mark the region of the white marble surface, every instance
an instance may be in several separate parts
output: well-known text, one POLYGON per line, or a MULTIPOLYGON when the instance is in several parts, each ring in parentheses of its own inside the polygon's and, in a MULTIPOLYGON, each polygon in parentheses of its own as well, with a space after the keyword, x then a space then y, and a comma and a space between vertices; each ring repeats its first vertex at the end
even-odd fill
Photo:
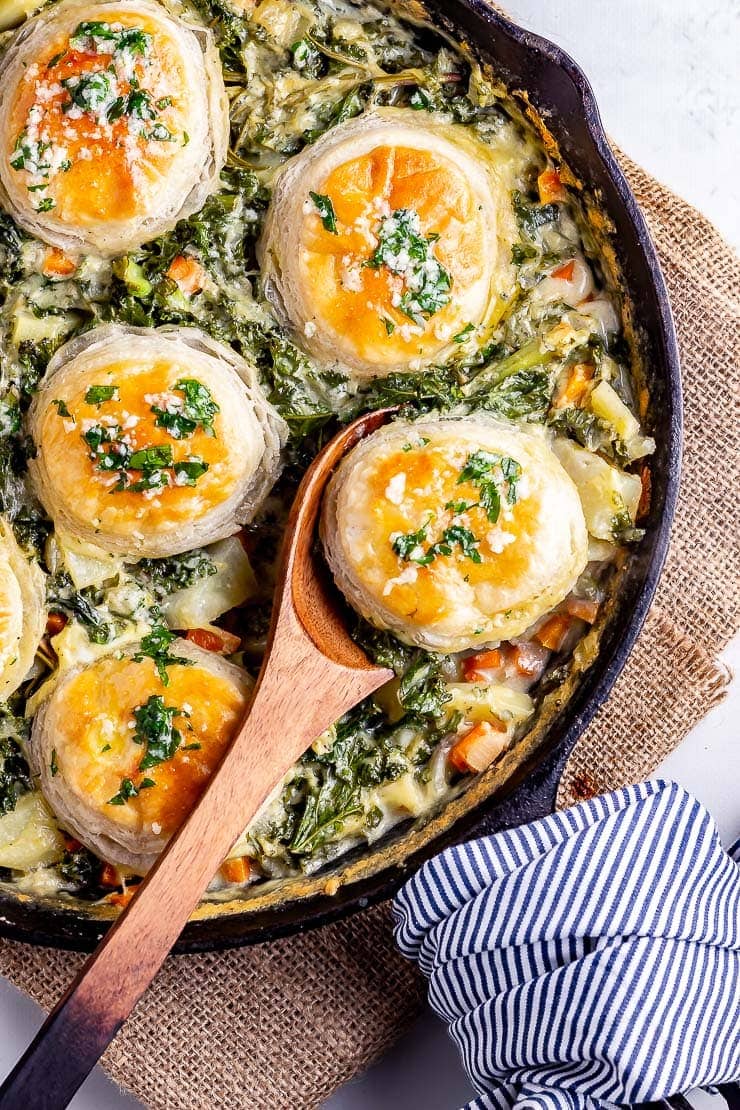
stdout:
MULTIPOLYGON (((579 61, 593 82, 608 132, 633 158, 708 214, 729 241, 740 247, 740 87, 737 80, 737 55, 740 38, 740 6, 732 0, 622 0, 616 5, 604 0, 562 0, 555 6, 540 0, 509 0, 507 7, 522 23, 559 42, 579 61)), ((464 1103, 472 1092, 442 1026, 428 1013, 381 1063, 334 1095, 324 1110, 373 1110, 423 1106, 427 1110, 449 1110, 464 1103)), ((728 699, 699 725, 659 771, 695 791, 715 815, 727 844, 740 834, 740 727, 740 691, 736 682, 728 699)), ((38 1008, 8 984, 0 979, 0 1076, 6 1073, 42 1019, 38 1008)), ((74 1110, 132 1110, 140 1104, 118 1092, 100 1072, 93 1074, 73 1102, 74 1110)), ((735 671, 740 665, 740 638, 724 657, 735 671)), ((244 1110, 253 1110, 245 1099, 244 1110)))

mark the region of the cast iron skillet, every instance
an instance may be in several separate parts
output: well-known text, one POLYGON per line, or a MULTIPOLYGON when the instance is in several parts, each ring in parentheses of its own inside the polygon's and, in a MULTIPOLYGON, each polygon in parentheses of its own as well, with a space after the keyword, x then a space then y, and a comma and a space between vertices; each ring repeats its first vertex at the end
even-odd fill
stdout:
MULTIPOLYGON (((392 895, 407 875, 430 856, 453 842, 520 824, 553 811, 558 780, 573 745, 608 694, 623 667, 647 613, 666 555, 679 482, 682 417, 678 350, 666 289, 650 236, 633 195, 607 143, 590 85, 577 65, 559 47, 509 22, 480 0, 431 0, 425 5, 433 21, 459 39, 467 40, 484 62, 490 62, 512 93, 523 90, 556 139, 564 160, 613 222, 613 241, 624 287, 631 301, 651 393, 651 431, 658 444, 652 463, 652 505, 646 535, 622 580, 619 604, 602 634, 598 654, 561 711, 550 721, 545 739, 498 792, 470 805, 453 826, 396 862, 342 887, 334 895, 314 891, 270 907, 207 917, 189 922, 175 951, 190 952, 245 945, 299 932, 332 921, 392 895)), ((46 905, 0 891, 0 935, 37 944, 85 950, 95 947, 107 923, 78 909, 46 905)), ((388 835, 397 842, 405 836, 402 828, 388 835)))

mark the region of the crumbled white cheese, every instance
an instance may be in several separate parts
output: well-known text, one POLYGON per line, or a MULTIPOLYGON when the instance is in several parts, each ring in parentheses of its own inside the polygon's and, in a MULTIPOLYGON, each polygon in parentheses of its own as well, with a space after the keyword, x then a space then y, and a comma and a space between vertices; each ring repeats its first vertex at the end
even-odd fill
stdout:
POLYGON ((508 546, 515 541, 516 536, 501 529, 495 529, 488 532, 486 538, 490 548, 494 554, 499 554, 508 546))
POLYGON ((403 499, 406 483, 406 475, 403 471, 393 476, 390 480, 385 490, 385 497, 392 503, 396 505, 400 505, 403 499))
POLYGON ((412 584, 417 580, 418 574, 418 568, 414 566, 409 566, 401 572, 401 574, 387 581, 383 590, 383 596, 387 596, 397 586, 408 584, 412 584))

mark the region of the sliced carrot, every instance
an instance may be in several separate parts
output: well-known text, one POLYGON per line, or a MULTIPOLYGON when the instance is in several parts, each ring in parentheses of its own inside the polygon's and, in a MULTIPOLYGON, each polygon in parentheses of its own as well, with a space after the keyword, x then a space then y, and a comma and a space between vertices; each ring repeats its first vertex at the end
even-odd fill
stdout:
POLYGON ((206 272, 197 260, 191 256, 179 255, 172 260, 167 271, 167 276, 176 282, 182 292, 188 295, 194 295, 202 290, 206 282, 206 272))
POLYGON ((43 274, 47 277, 53 278, 57 277, 62 278, 71 276, 77 269, 77 262, 63 251, 55 247, 51 247, 46 251, 42 268, 43 274))
POLYGON ((551 167, 543 171, 538 177, 538 188, 541 203, 546 203, 559 202, 565 200, 567 195, 557 170, 551 167))
POLYGON ((47 617, 46 628, 46 634, 53 637, 62 631, 68 622, 68 618, 64 614, 57 612, 50 612, 47 617))
POLYGON ((453 746, 449 754, 449 760, 455 768, 463 773, 484 771, 507 746, 507 730, 504 722, 494 717, 487 721, 478 723, 453 746))
POLYGON ((593 364, 583 363, 577 363, 572 366, 568 379, 560 390, 554 402, 554 407, 560 408, 577 406, 583 401, 589 386, 593 379, 595 370, 593 364))
POLYGON ((564 609, 572 617, 583 620, 591 624, 595 622, 601 604, 597 601, 584 598, 570 597, 564 602, 564 609))
POLYGON ((557 651, 561 649, 573 619, 568 614, 556 613, 551 616, 540 628, 534 636, 537 641, 549 650, 557 651))
POLYGON ((575 263, 573 259, 563 264, 551 272, 549 276, 566 281, 571 281, 574 274, 575 263))
POLYGON ((642 490, 635 518, 639 521, 644 519, 648 514, 650 510, 652 493, 652 484, 651 471, 649 465, 643 465, 640 475, 642 486, 642 490))
POLYGON ((221 874, 225 881, 231 883, 242 883, 248 880, 251 870, 249 859, 244 857, 227 859, 220 868, 221 874))
POLYGON ((547 656, 541 645, 530 642, 511 645, 511 660, 517 673, 522 677, 531 678, 538 677, 543 671, 547 661, 547 656))
POLYGON ((499 669, 503 664, 503 655, 500 649, 491 649, 473 655, 464 659, 462 665, 463 676, 466 682, 489 681, 490 676, 482 672, 499 669))
POLYGON ((241 643, 240 637, 221 629, 216 630, 199 628, 187 630, 185 638, 205 650, 226 655, 231 654, 237 650, 241 643))
POLYGON ((118 870, 115 866, 106 862, 103 866, 100 877, 100 882, 102 886, 113 888, 117 888, 121 886, 121 879, 119 875, 118 870))
POLYGON ((106 896, 106 901, 111 904, 121 908, 125 908, 131 900, 136 892, 138 886, 128 886, 122 891, 116 891, 106 896))

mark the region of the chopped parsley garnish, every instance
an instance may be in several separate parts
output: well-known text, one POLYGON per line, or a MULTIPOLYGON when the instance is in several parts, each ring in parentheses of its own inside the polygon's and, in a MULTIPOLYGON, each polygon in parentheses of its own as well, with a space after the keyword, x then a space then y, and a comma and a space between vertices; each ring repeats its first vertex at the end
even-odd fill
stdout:
POLYGON ((108 800, 109 805, 123 806, 130 798, 138 796, 139 791, 130 778, 124 778, 121 782, 118 793, 108 800))
MULTIPOLYGON (((77 27, 70 38, 70 46, 74 49, 97 53, 108 54, 126 53, 144 56, 151 47, 151 35, 139 28, 118 28, 104 21, 83 21, 77 27)), ((61 56, 58 55, 50 64, 59 61, 61 56)))
POLYGON ((112 92, 112 85, 110 76, 104 72, 98 71, 62 79, 61 84, 70 95, 70 99, 63 107, 63 111, 68 111, 73 105, 87 112, 93 113, 108 101, 112 92))
MULTIPOLYGON (((92 405, 100 405, 112 399, 116 399, 118 392, 118 387, 114 385, 95 385, 88 388, 85 395, 85 403, 92 405)), ((59 401, 54 403, 60 404, 59 401)))
MULTIPOLYGON (((521 465, 510 457, 482 450, 470 454, 457 480, 457 484, 468 482, 479 490, 479 506, 484 509, 490 522, 495 524, 500 516, 502 490, 497 479, 497 471, 503 479, 505 497, 509 505, 515 504, 517 499, 517 483, 521 475, 521 465)), ((476 506, 475 502, 455 511, 461 512, 476 506)), ((447 503, 450 508, 452 503, 447 503)))
POLYGON ((132 737, 135 743, 145 746, 146 750, 139 764, 138 770, 143 771, 172 759, 182 742, 182 733, 172 724, 176 715, 187 716, 179 707, 166 705, 161 695, 151 695, 145 703, 134 709, 133 714, 136 727, 132 737))
POLYGON ((121 782, 119 792, 110 799, 107 804, 122 806, 130 799, 138 796, 141 790, 151 788, 157 784, 150 778, 143 778, 137 787, 130 778, 124 778, 121 782))
POLYGON ((156 415, 156 426, 165 428, 174 439, 181 439, 193 434, 199 427, 209 436, 214 436, 213 421, 220 409, 206 386, 194 379, 180 379, 172 389, 183 395, 182 403, 174 402, 166 409, 153 405, 150 410, 156 415))
POLYGON ((404 534, 397 534, 392 540, 393 550, 402 560, 420 562, 424 557, 422 545, 427 541, 427 524, 421 526, 417 531, 404 534))
POLYGON ((16 170, 24 170, 31 174, 46 174, 50 168, 50 164, 46 159, 51 143, 37 140, 33 141, 29 140, 27 132, 23 131, 18 137, 10 161, 11 167, 16 170))
POLYGON ((440 554, 445 555, 451 555, 453 545, 459 545, 463 556, 469 558, 475 563, 481 563, 481 556, 477 549, 477 545, 480 541, 470 530, 459 524, 453 524, 444 530, 441 540, 431 547, 428 554, 433 558, 440 554))
POLYGON ((55 200, 50 197, 45 197, 40 202, 36 209, 37 212, 44 213, 52 210, 55 208, 56 204, 55 200))
POLYGON ((173 463, 174 483, 177 486, 194 486, 199 478, 208 470, 208 464, 196 457, 192 457, 191 459, 173 463))
POLYGON ((56 406, 59 417, 74 419, 65 401, 60 399, 53 399, 52 404, 56 406))
POLYGON ((449 303, 452 279, 450 274, 435 257, 432 251, 433 244, 439 237, 435 233, 426 237, 422 235, 419 214, 412 209, 398 209, 382 220, 378 233, 378 244, 374 252, 364 265, 376 269, 384 266, 392 272, 402 276, 406 287, 399 300, 397 307, 417 324, 422 324, 427 319, 449 303))
POLYGON ((337 227, 336 216, 330 196, 316 193, 311 191, 310 196, 321 219, 323 225, 326 230, 333 234, 338 234, 337 227))
POLYGON ((386 316, 383 321, 387 335, 392 335, 395 330, 395 322, 386 316))
POLYGON ((106 118, 110 123, 124 116, 149 121, 156 119, 156 113, 152 106, 150 94, 145 90, 138 88, 132 88, 128 94, 117 96, 107 109, 106 118))
POLYGON ((173 654, 169 650, 170 646, 178 637, 163 624, 155 625, 149 634, 142 638, 139 651, 133 655, 134 662, 140 662, 147 657, 153 659, 160 680, 163 686, 169 685, 169 677, 166 667, 175 664, 183 666, 193 666, 192 660, 173 654))
POLYGON ((446 528, 438 541, 424 548, 427 538, 428 522, 416 531, 411 533, 395 535, 392 540, 392 548, 401 559, 423 566, 429 565, 440 555, 451 556, 455 546, 459 546, 462 555, 475 563, 481 563, 481 556, 476 546, 481 542, 469 529, 458 523, 454 523, 446 528))
MULTIPOLYGON (((470 453, 456 483, 468 482, 478 489, 479 501, 471 501, 461 498, 449 500, 444 507, 456 517, 474 508, 482 508, 491 523, 496 523, 500 515, 503 495, 509 505, 517 501, 517 483, 521 475, 521 465, 512 458, 483 450, 470 453)), ((444 529, 440 538, 426 547, 431 516, 418 530, 404 534, 400 532, 391 538, 392 549, 402 560, 422 566, 430 565, 439 555, 450 556, 458 548, 463 556, 475 563, 482 561, 478 547, 480 540, 471 530, 456 520, 444 529)))
POLYGON ((131 454, 126 465, 126 470, 140 471, 141 477, 132 483, 128 483, 124 488, 139 492, 152 489, 160 489, 169 485, 170 477, 168 471, 173 464, 172 448, 168 445, 155 445, 142 448, 131 454))
POLYGON ((171 485, 182 486, 194 486, 199 478, 208 470, 208 464, 196 456, 180 461, 174 461, 171 445, 167 444, 147 446, 132 452, 129 445, 122 440, 122 430, 119 425, 107 426, 97 424, 88 429, 81 437, 90 449, 90 458, 101 472, 116 472, 120 476, 113 490, 139 492, 162 489, 171 485))

